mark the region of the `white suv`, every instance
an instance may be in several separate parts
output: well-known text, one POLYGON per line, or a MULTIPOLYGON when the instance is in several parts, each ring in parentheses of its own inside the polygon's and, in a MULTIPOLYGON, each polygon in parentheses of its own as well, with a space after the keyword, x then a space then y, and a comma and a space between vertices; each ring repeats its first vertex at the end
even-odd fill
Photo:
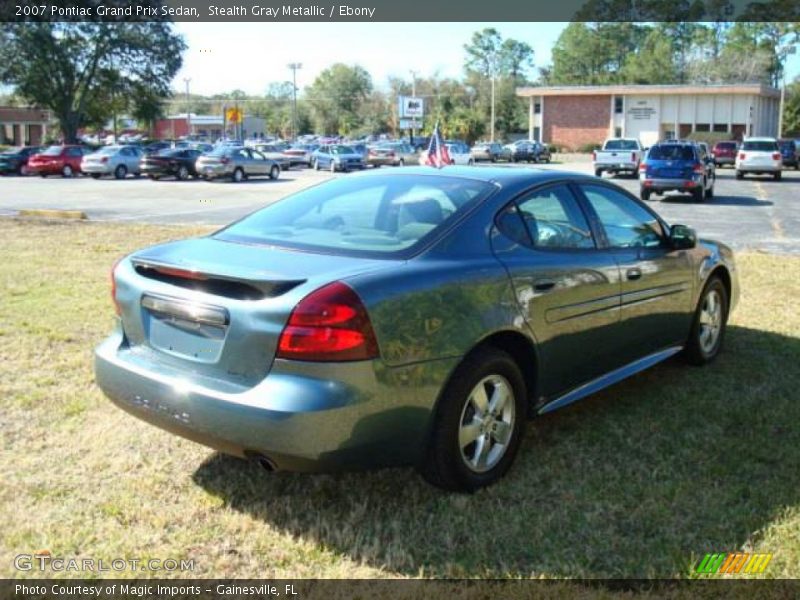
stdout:
POLYGON ((759 137, 746 138, 737 152, 735 163, 736 179, 742 179, 746 173, 761 174, 772 174, 775 180, 781 180, 782 156, 775 138, 759 137))

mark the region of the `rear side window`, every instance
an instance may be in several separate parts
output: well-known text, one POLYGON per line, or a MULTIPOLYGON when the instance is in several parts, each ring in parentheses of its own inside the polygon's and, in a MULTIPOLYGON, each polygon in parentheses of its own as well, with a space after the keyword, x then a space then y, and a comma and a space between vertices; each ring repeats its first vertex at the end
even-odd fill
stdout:
POLYGON ((516 202, 516 211, 507 209, 499 216, 498 227, 509 237, 520 243, 528 243, 538 249, 587 249, 594 248, 595 244, 587 221, 569 188, 563 185, 558 185, 535 191, 516 202), (510 212, 515 212, 519 222, 511 217, 510 212))
POLYGON ((769 152, 778 150, 777 143, 769 141, 745 141, 742 146, 742 150, 756 151, 760 151, 769 152))
POLYGON ((695 160, 695 151, 693 147, 686 145, 676 145, 657 145, 652 147, 649 152, 648 158, 652 160, 695 160))

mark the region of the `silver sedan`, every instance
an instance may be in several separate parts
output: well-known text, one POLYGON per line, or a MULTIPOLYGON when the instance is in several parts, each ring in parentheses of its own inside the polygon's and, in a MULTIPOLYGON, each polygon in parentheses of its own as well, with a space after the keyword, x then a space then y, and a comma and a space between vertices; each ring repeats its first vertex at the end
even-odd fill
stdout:
POLYGON ((138 177, 141 173, 140 163, 144 154, 140 148, 133 146, 122 146, 116 145, 102 148, 95 152, 84 156, 81 163, 81 171, 96 179, 106 175, 112 175, 118 179, 124 179, 129 173, 138 177))
POLYGON ((199 175, 208 180, 226 177, 235 182, 240 182, 252 176, 267 176, 271 179, 276 179, 280 176, 281 168, 277 162, 269 159, 258 151, 244 147, 221 146, 213 151, 198 158, 195 164, 196 171, 199 175))

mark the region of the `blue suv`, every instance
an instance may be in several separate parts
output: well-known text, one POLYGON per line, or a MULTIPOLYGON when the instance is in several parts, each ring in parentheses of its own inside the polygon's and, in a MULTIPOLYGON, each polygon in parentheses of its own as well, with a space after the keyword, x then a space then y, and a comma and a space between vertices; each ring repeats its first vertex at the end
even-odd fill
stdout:
POLYGON ((663 194, 668 191, 677 191, 690 194, 697 202, 714 196, 715 167, 713 158, 703 146, 691 141, 666 141, 658 143, 651 147, 639 167, 640 193, 641 200, 649 200, 652 194, 663 194))

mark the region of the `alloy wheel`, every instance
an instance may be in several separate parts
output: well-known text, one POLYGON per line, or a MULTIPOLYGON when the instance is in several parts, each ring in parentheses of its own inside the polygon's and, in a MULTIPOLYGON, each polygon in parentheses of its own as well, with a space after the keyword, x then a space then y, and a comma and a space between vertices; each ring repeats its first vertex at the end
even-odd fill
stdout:
POLYGON ((722 322, 722 300, 717 290, 711 289, 704 299, 699 318, 699 344, 704 353, 709 354, 713 352, 719 338, 722 322))
POLYGON ((514 429, 515 409, 515 402, 513 389, 507 379, 500 375, 493 374, 484 378, 473 388, 464 405, 459 423, 458 442, 463 462, 472 472, 481 473, 488 471, 497 465, 506 453, 514 429))

